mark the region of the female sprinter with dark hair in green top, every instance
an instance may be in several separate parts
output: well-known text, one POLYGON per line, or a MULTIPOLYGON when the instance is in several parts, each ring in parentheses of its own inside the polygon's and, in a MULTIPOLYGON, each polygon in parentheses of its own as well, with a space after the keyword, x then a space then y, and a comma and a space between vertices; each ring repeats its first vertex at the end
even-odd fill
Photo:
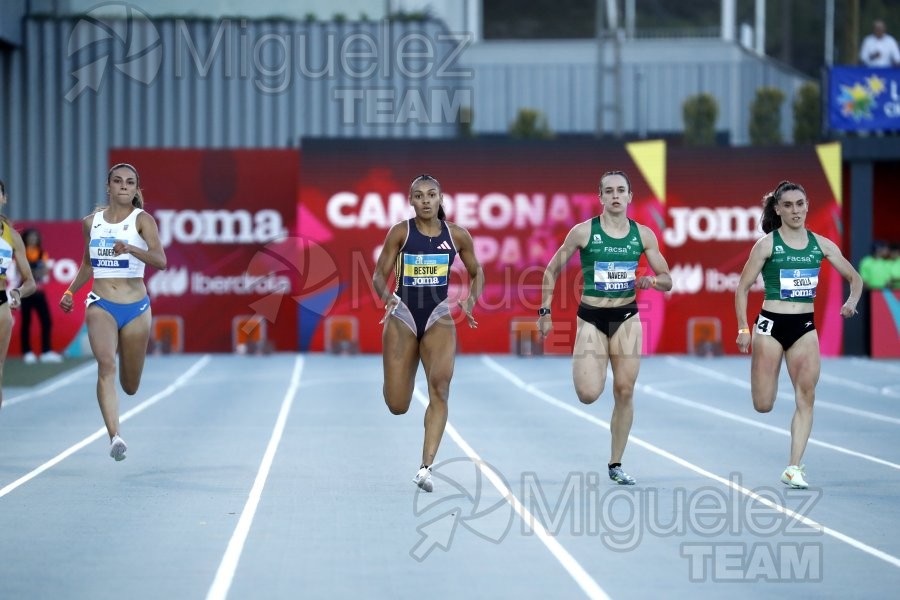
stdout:
POLYGON ((547 266, 543 276, 543 291, 537 326, 545 337, 552 328, 550 309, 556 279, 572 255, 580 250, 584 288, 578 312, 576 336, 573 353, 573 381, 579 400, 587 405, 596 401, 604 389, 608 364, 612 365, 614 406, 611 421, 611 452, 608 470, 610 479, 621 485, 633 485, 636 481, 622 469, 621 462, 633 420, 633 392, 639 370, 642 341, 642 325, 637 315, 636 290, 652 288, 664 291, 672 290, 672 281, 667 264, 660 252, 658 242, 652 230, 628 218, 627 211, 632 195, 630 181, 623 171, 610 171, 601 176, 599 197, 604 210, 600 215, 574 226, 547 266), (637 264, 643 253, 656 276, 637 274, 637 264))
POLYGON ((840 310, 842 316, 846 318, 856 315, 856 305, 862 293, 863 284, 860 275, 844 257, 834 242, 810 231, 805 227, 809 206, 805 190, 798 184, 783 180, 774 190, 765 196, 761 226, 766 235, 757 241, 742 272, 735 296, 735 307, 738 325, 737 346, 745 354, 752 345, 751 376, 751 392, 754 408, 761 413, 772 411, 777 392, 777 381, 783 357, 794 389, 796 407, 791 426, 791 447, 789 464, 782 473, 781 481, 792 488, 808 488, 804 468, 800 463, 811 432, 815 391, 820 372, 819 342, 814 323, 813 304, 822 261, 827 259, 850 284, 850 296, 840 310), (766 296, 754 325, 752 339, 747 317, 748 292, 761 272, 766 296))

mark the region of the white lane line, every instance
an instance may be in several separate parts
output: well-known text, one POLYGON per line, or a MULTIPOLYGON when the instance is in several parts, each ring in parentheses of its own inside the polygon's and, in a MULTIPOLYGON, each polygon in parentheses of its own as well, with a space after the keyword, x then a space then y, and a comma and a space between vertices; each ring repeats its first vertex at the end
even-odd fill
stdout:
MULTIPOLYGON (((672 357, 667 357, 666 360, 683 368, 705 376, 749 390, 751 388, 750 383, 742 379, 719 373, 715 370, 672 357)), ((900 418, 890 416, 845 406, 816 398, 815 406, 883 422, 900 425, 900 418)), ((778 392, 777 397, 794 402, 793 393, 778 392)), ((866 390, 879 395, 879 389, 887 389, 870 387, 876 391, 866 390)), ((820 376, 825 379, 825 375, 820 376)))
MULTIPOLYGON (((753 491, 707 470, 678 456, 631 434, 629 443, 642 447, 657 455, 667 459, 704 477, 711 479, 797 521, 900 569, 900 558, 894 556, 831 528, 760 495, 753 491)), ((595 417, 548 394, 526 383, 513 373, 489 357, 483 356, 482 361, 491 369, 524 391, 552 405, 589 422, 609 430, 609 423, 595 417)))
POLYGON ((73 371, 38 388, 10 398, 3 401, 3 408, 34 398, 46 395, 69 384, 84 375, 92 371, 96 370, 96 363, 92 361, 88 364, 84 365, 73 371))
POLYGON ((826 373, 821 373, 820 378, 832 384, 847 387, 859 391, 875 395, 882 395, 896 398, 900 397, 900 393, 894 392, 890 386, 879 387, 862 383, 841 377, 839 377, 826 373))
POLYGON ((299 386, 304 364, 303 356, 297 356, 294 366, 289 387, 285 395, 270 438, 255 479, 237 525, 227 547, 207 595, 207 600, 224 600, 227 596, 257 509, 279 444, 283 434, 288 416, 299 386))
POLYGON ((872 367, 880 371, 886 370, 898 373, 900 373, 900 365, 895 361, 891 361, 883 359, 868 359, 855 357, 851 357, 849 360, 861 366, 872 367))
MULTIPOLYGON (((87 445, 103 437, 108 435, 107 430, 103 427, 28 473, 4 487, 0 491, 0 499, 40 474, 56 465, 87 445)), ((192 366, 192 367, 164 389, 136 406, 120 416, 120 423, 124 422, 170 395, 187 382, 210 361, 210 355, 205 355, 192 366)))
MULTIPOLYGON (((538 537, 589 598, 599 600, 609 599, 608 595, 565 548, 553 537, 515 496, 498 475, 494 472, 462 437, 448 420, 444 430, 473 462, 510 505, 524 522, 538 537)), ((429 399, 416 386, 414 393, 419 402, 427 408, 429 399)))
MULTIPOLYGON (((636 389, 642 392, 659 398, 669 402, 703 411, 711 414, 747 425, 789 437, 792 433, 788 430, 770 425, 745 417, 662 391, 656 389, 649 385, 643 384, 636 384, 636 389)), ((832 444, 810 437, 807 444, 825 448, 899 470, 900 465, 877 457, 832 444)))

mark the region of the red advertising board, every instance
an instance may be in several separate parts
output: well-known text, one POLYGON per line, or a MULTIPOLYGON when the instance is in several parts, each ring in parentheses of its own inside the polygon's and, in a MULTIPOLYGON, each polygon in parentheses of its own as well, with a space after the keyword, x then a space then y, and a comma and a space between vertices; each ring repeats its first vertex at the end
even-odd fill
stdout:
MULTIPOLYGON (((736 352, 733 298, 739 274, 756 238, 763 194, 785 178, 804 185, 810 199, 809 228, 832 239, 841 240, 840 209, 815 147, 704 149, 666 148, 664 142, 618 145, 586 140, 524 143, 505 140, 442 141, 304 140, 302 173, 299 150, 116 150, 109 160, 131 162, 139 169, 148 209, 158 223, 170 266, 164 273, 148 269, 146 279, 156 318, 174 317, 183 323, 183 351, 230 351, 240 339, 235 320, 252 319, 266 323, 268 339, 275 350, 322 350, 328 347, 325 330, 353 332, 361 352, 380 352, 383 306, 370 285, 375 261, 390 225, 413 215, 407 199, 409 181, 426 171, 442 183, 448 218, 470 231, 486 275, 485 289, 476 312, 480 328, 471 331, 456 313, 461 352, 509 352, 512 327, 528 329, 539 305, 542 270, 573 225, 598 214, 598 179, 605 170, 623 169, 630 177, 635 198, 629 216, 654 229, 676 285, 671 294, 650 290, 638 293, 646 353, 736 352)), ((78 222, 39 224, 54 265, 47 291, 53 306, 77 267, 82 246, 78 222)), ((570 353, 582 281, 577 255, 558 281, 553 306, 555 331, 543 349, 549 353, 570 353)), ((834 269, 824 265, 816 299, 817 324, 823 355, 840 353, 842 282, 834 269)), ((83 310, 67 316, 55 311, 54 350, 69 345, 82 324, 83 310)), ((452 279, 451 298, 464 298, 468 282, 458 260, 452 279)), ((763 299, 759 289, 751 293, 749 316, 753 319, 763 299)), ((18 337, 14 334, 11 352, 18 352, 18 337)))
MULTIPOLYGON (((328 315, 356 318, 359 326, 359 346, 362 351, 380 351, 382 306, 370 284, 377 253, 390 226, 412 215, 407 198, 409 181, 426 171, 441 181, 448 219, 468 229, 475 240, 476 254, 485 268, 486 286, 477 311, 479 329, 472 331, 458 318, 460 351, 509 352, 512 321, 534 318, 539 301, 542 269, 573 225, 598 213, 597 191, 602 172, 621 168, 629 174, 635 198, 629 216, 654 229, 677 285, 671 294, 648 289, 637 296, 645 328, 644 352, 682 353, 690 351, 735 352, 736 325, 733 304, 738 276, 757 237, 762 195, 784 178, 804 184, 810 198, 809 228, 839 242, 840 210, 815 148, 666 149, 662 141, 647 156, 642 148, 584 140, 551 142, 478 141, 304 140, 297 235, 321 247, 335 264, 340 292, 329 304, 328 315)), ((544 351, 570 353, 582 281, 576 256, 557 284, 553 312, 556 331, 544 351)), ((817 291, 817 325, 824 355, 839 354, 841 343, 841 282, 836 272, 826 265, 817 291)), ((307 330, 301 348, 322 349, 325 343, 322 329, 307 330)), ((457 272, 451 298, 465 297, 465 277, 457 272)), ((763 295, 758 290, 750 295, 750 319, 759 309, 763 295)))
MULTIPOLYGON (((44 281, 38 282, 40 290, 44 292, 48 303, 52 323, 51 332, 51 342, 52 350, 61 353, 69 347, 81 328, 84 320, 83 305, 76 303, 76 310, 68 314, 58 308, 58 303, 67 287, 74 277, 81 262, 83 251, 83 239, 80 221, 62 221, 46 222, 16 221, 13 226, 21 233, 30 228, 37 229, 42 239, 42 246, 47 256, 48 275, 44 281)), ((22 319, 20 314, 14 312, 15 321, 9 348, 9 355, 14 356, 21 354, 21 333, 22 319)), ((30 336, 32 351, 41 352, 41 326, 36 314, 32 313, 30 336)), ((85 348, 72 348, 69 353, 82 354, 90 351, 85 339, 85 348)))
POLYGON ((165 272, 148 268, 145 276, 155 318, 176 316, 184 323, 183 350, 188 352, 229 351, 243 331, 235 320, 266 321, 268 339, 275 351, 297 349, 297 312, 294 300, 300 277, 293 258, 297 241, 290 235, 295 225, 299 153, 295 150, 223 150, 121 149, 110 152, 110 163, 128 162, 139 170, 147 210, 156 218, 169 266, 165 272))
POLYGON ((871 313, 871 358, 900 358, 900 291, 888 289, 869 290, 871 313))

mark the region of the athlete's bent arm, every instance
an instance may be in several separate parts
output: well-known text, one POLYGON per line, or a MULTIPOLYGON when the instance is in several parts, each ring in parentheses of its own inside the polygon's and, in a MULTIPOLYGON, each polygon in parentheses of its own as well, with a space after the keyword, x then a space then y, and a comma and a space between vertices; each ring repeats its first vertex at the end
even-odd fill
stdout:
POLYGON ((470 327, 474 328, 478 326, 472 314, 475 305, 484 287, 484 272, 474 252, 474 241, 467 230, 454 224, 451 228, 451 233, 458 255, 466 268, 470 281, 468 297, 464 300, 459 300, 458 304, 465 313, 470 327))
MULTIPOLYGON (((581 248, 585 245, 590 231, 591 222, 587 221, 575 225, 567 235, 562 245, 552 257, 544 271, 542 279, 542 298, 540 308, 549 311, 551 304, 557 278, 571 257, 581 248)), ((552 318, 548 312, 538 318, 538 326, 542 336, 546 336, 552 328, 552 318)))
POLYGON ((655 275, 653 276, 643 276, 637 282, 638 289, 645 289, 652 288, 667 292, 672 289, 673 283, 666 260, 662 255, 659 249, 658 241, 652 230, 646 226, 640 225, 639 228, 641 235, 641 239, 644 246, 644 253, 647 258, 649 264, 655 275))
POLYGON ((387 235, 377 260, 373 277, 373 288, 381 300, 387 303, 387 308, 389 312, 396 303, 396 299, 388 287, 387 281, 394 266, 406 236, 406 223, 402 222, 392 226, 387 235))
POLYGON ((13 256, 18 270, 21 283, 17 288, 12 288, 7 290, 7 296, 9 299, 11 307, 18 307, 21 303, 21 299, 34 293, 36 289, 36 284, 26 254, 26 250, 20 234, 7 224, 5 226, 10 228, 13 250, 13 256), (18 298, 14 298, 9 295, 13 291, 18 292, 18 298))
POLYGON ((749 348, 751 339, 747 316, 748 292, 761 272, 767 258, 771 255, 772 247, 772 237, 770 233, 756 242, 744 267, 735 293, 735 308, 738 327, 738 336, 736 342, 741 352, 746 353, 749 348))
POLYGON ((73 307, 73 293, 75 293, 93 277, 93 269, 90 260, 90 232, 92 225, 93 215, 84 218, 82 224, 84 243, 82 262, 77 272, 75 277, 61 299, 59 305, 63 311, 67 313, 71 311, 73 307))
POLYGON ((850 285, 850 294, 847 300, 841 308, 841 313, 843 317, 851 317, 857 313, 856 306, 862 294, 863 288, 863 282, 859 273, 843 255, 838 247, 834 242, 827 238, 814 234, 823 252, 824 256, 850 285))
POLYGON ((128 253, 145 263, 159 270, 165 270, 167 266, 167 259, 159 238, 158 228, 156 222, 150 214, 143 212, 137 216, 137 230, 148 246, 147 251, 117 240, 114 249, 116 255, 128 253))

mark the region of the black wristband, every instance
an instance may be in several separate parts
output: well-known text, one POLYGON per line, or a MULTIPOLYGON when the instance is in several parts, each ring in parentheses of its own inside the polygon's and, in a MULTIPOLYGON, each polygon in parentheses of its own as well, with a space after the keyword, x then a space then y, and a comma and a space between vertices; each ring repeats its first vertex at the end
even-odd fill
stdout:
POLYGON ((541 316, 546 316, 551 314, 551 312, 550 308, 539 307, 538 311, 538 315, 541 316))

